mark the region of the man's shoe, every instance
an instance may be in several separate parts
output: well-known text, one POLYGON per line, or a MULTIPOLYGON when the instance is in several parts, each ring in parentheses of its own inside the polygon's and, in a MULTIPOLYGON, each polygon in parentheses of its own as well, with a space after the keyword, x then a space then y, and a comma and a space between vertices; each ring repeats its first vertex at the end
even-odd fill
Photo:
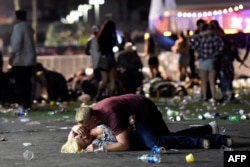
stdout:
POLYGON ((216 122, 217 121, 213 121, 208 124, 211 126, 212 130, 212 134, 218 134, 219 132, 219 128, 216 122))
POLYGON ((203 148, 205 149, 209 149, 210 147, 210 141, 206 139, 204 139, 203 142, 203 148))
POLYGON ((231 138, 227 138, 227 146, 230 147, 233 145, 233 139, 231 138))

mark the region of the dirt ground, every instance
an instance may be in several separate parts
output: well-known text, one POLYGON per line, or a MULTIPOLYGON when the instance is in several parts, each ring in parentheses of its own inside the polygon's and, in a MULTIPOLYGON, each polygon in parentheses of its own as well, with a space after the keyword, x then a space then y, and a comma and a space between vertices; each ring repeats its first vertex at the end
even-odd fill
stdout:
MULTIPOLYGON (((92 153, 70 154, 60 154, 60 148, 66 140, 68 132, 74 123, 73 118, 64 120, 52 119, 42 120, 36 119, 33 120, 29 118, 29 120, 22 117, 17 117, 5 118, 0 115, 0 135, 7 141, 0 141, 0 167, 7 167, 20 166, 25 167, 70 167, 74 166, 95 167, 101 166, 99 167, 134 166, 139 167, 152 165, 157 166, 180 167, 184 166, 195 167, 224 167, 223 161, 224 153, 219 149, 211 149, 205 150, 201 149, 179 150, 168 150, 166 154, 161 154, 161 163, 157 164, 149 164, 136 160, 137 156, 144 154, 151 153, 151 150, 137 151, 131 151, 111 153, 92 153), (187 163, 185 160, 185 156, 192 152, 195 158, 195 163, 187 163), (27 150, 33 152, 34 156, 31 160, 26 160, 22 154, 27 150)), ((231 135, 234 140, 234 145, 232 148, 235 150, 245 150, 250 151, 250 145, 249 120, 237 122, 230 122, 226 120, 217 120, 218 125, 226 129, 225 133, 231 135)), ((191 125, 199 125, 207 123, 205 120, 197 120, 196 121, 182 122, 169 122, 168 125, 172 131, 178 130, 189 127, 191 125)))

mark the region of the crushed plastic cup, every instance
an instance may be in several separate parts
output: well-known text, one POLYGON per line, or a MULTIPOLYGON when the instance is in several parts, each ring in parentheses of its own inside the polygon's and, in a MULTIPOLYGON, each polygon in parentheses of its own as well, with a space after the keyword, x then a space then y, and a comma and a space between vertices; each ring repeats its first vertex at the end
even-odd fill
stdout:
POLYGON ((238 109, 236 112, 237 115, 243 115, 244 114, 244 110, 242 109, 238 109))
POLYGON ((247 118, 247 116, 245 115, 241 115, 240 118, 242 120, 246 120, 247 118))
POLYGON ((227 129, 223 126, 219 127, 219 130, 220 134, 225 134, 226 130, 227 129))
POLYGON ((200 113, 198 116, 198 119, 202 120, 205 119, 200 113))
POLYGON ((177 116, 176 117, 176 121, 181 121, 183 118, 183 116, 179 115, 177 116))
POLYGON ((224 151, 233 151, 233 148, 225 146, 226 145, 222 145, 220 148, 221 153, 224 153, 224 151))
POLYGON ((34 153, 31 151, 27 150, 23 152, 23 156, 25 160, 30 160, 34 158, 34 153))
POLYGON ((215 117, 209 112, 207 112, 203 114, 203 117, 206 119, 213 119, 215 117))
POLYGON ((192 153, 190 153, 187 155, 186 155, 185 159, 186 157, 186 162, 189 163, 193 163, 195 161, 194 157, 192 153))
POLYGON ((30 121, 30 119, 25 117, 21 117, 23 118, 20 118, 20 122, 25 123, 30 121))
POLYGON ((32 146, 32 143, 28 142, 25 142, 24 144, 23 142, 23 146, 27 147, 28 146, 32 146))

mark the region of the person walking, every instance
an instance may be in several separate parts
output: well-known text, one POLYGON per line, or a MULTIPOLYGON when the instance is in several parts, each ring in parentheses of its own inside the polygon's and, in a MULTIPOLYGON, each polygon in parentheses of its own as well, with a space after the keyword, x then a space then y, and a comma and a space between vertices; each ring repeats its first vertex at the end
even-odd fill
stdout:
POLYGON ((13 75, 15 80, 15 84, 13 92, 13 101, 21 105, 25 108, 31 108, 32 101, 31 96, 32 98, 32 76, 34 76, 34 71, 37 59, 34 36, 34 31, 29 23, 27 23, 27 14, 25 10, 19 10, 15 12, 16 18, 16 22, 13 28, 10 39, 11 51, 10 57, 9 59, 9 63, 11 67, 11 71, 13 75))

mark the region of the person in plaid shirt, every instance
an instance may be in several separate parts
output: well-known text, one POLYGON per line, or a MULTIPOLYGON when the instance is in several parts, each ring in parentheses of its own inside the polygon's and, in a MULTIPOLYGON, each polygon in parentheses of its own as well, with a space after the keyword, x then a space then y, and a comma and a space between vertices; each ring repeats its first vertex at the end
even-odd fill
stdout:
POLYGON ((218 57, 222 53, 224 45, 223 39, 217 34, 209 29, 209 24, 205 23, 202 27, 200 33, 196 35, 191 36, 189 39, 189 46, 196 51, 197 55, 198 63, 198 68, 201 81, 201 87, 203 98, 203 100, 207 101, 207 82, 209 82, 210 90, 211 88, 212 99, 215 100, 215 92, 216 68, 216 64, 218 57))

